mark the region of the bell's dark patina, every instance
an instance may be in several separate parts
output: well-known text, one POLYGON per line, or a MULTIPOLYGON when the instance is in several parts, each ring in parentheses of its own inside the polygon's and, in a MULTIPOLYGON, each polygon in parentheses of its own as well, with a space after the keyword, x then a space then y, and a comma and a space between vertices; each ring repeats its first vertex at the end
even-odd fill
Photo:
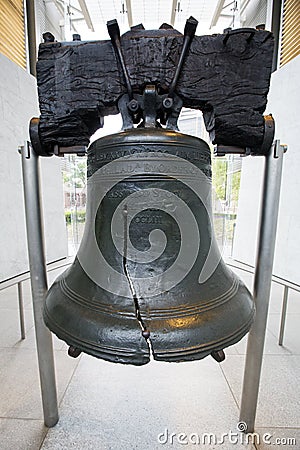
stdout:
POLYGON ((186 23, 181 54, 169 91, 165 92, 158 83, 145 84, 143 96, 132 89, 121 46, 119 29, 116 20, 108 22, 108 30, 123 73, 128 92, 118 99, 118 107, 123 119, 123 132, 99 139, 91 145, 88 151, 88 175, 87 210, 85 231, 75 262, 51 287, 46 297, 44 312, 45 323, 58 337, 69 343, 69 355, 75 357, 82 351, 109 361, 142 365, 153 359, 161 361, 187 361, 200 359, 210 354, 220 363, 224 358, 224 348, 238 342, 248 331, 254 318, 254 305, 250 294, 242 282, 224 264, 214 238, 211 201, 211 166, 210 149, 204 141, 178 132, 177 120, 184 101, 174 92, 181 70, 198 22, 192 16, 186 23))
POLYGON ((241 281, 225 265, 216 246, 212 225, 210 149, 204 141, 175 131, 158 128, 136 128, 99 139, 91 145, 88 151, 88 195, 87 219, 84 236, 77 256, 72 266, 57 279, 47 294, 43 317, 48 327, 71 346, 71 355, 82 351, 109 361, 139 365, 146 364, 152 358, 162 361, 187 361, 200 359, 211 354, 218 360, 222 359, 221 350, 237 342, 248 332, 254 317, 254 305, 250 293, 241 281))

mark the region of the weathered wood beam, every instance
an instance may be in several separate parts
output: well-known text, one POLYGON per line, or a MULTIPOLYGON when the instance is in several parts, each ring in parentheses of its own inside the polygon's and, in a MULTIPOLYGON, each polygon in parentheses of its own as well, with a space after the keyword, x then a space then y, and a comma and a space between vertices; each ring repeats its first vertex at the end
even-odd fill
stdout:
MULTIPOLYGON (((263 114, 265 109, 270 80, 273 51, 273 37, 270 32, 253 30, 252 38, 247 29, 241 29, 226 40, 223 34, 204 36, 194 36, 175 91, 182 98, 184 107, 199 109, 203 112, 205 123, 213 141, 217 143, 247 147, 257 147, 262 143, 264 131, 263 114)), ((68 43, 46 43, 40 45, 37 67, 37 76, 41 116, 40 121, 40 137, 44 144, 66 146, 87 144, 91 135, 99 126, 99 117, 118 113, 118 100, 126 91, 124 79, 112 45, 110 41, 77 42, 68 43)), ((121 44, 131 83, 134 93, 141 94, 146 84, 155 84, 161 93, 167 93, 178 62, 184 36, 172 29, 162 29, 157 31, 133 30, 124 34, 121 38, 121 44)))

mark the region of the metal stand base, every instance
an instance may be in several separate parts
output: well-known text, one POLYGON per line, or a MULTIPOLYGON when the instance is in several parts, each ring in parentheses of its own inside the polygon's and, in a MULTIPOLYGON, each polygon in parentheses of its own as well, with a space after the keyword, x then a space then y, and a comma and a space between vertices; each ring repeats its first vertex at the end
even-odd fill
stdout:
POLYGON ((286 148, 277 140, 266 158, 262 198, 259 239, 256 266, 254 280, 254 299, 256 306, 256 317, 248 338, 240 415, 240 421, 246 424, 246 432, 254 432, 254 427, 258 397, 260 379, 268 311, 272 274, 276 235, 280 193, 282 170, 283 154, 286 148))
MULTIPOLYGON (((24 147, 21 148, 25 207, 29 261, 30 267, 33 305, 37 350, 44 417, 44 422, 47 427, 53 427, 58 421, 58 410, 53 351, 52 338, 51 334, 44 324, 42 316, 42 312, 44 297, 47 291, 47 280, 43 240, 43 231, 39 181, 39 174, 38 157, 32 148, 30 143, 26 142, 24 147)), ((19 289, 19 299, 22 298, 19 289)))

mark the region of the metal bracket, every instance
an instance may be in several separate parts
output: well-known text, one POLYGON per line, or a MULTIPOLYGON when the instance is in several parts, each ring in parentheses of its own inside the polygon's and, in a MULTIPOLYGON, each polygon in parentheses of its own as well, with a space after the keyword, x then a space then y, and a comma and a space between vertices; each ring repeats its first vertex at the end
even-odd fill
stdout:
POLYGON ((54 155, 59 156, 64 156, 64 154, 75 154, 78 156, 86 156, 87 151, 87 147, 83 146, 79 146, 61 147, 62 146, 55 145, 54 148, 54 152, 53 150, 54 155))
POLYGON ((29 131, 30 139, 33 149, 37 155, 42 156, 52 156, 53 152, 50 146, 46 146, 42 144, 40 139, 39 132, 39 127, 40 119, 38 118, 32 118, 30 121, 29 127, 29 131))
POLYGON ((122 116, 123 124, 122 130, 125 130, 134 128, 134 124, 138 123, 138 127, 153 128, 158 128, 165 124, 167 129, 178 130, 177 122, 182 106, 182 101, 175 93, 172 99, 167 94, 159 95, 157 92, 155 85, 146 85, 143 95, 134 94, 134 98, 130 103, 128 94, 123 95, 120 99, 118 105, 119 110, 122 116), (129 106, 134 100, 137 104, 138 115, 131 114, 129 106))
POLYGON ((107 27, 110 38, 122 68, 123 73, 125 80, 126 85, 129 98, 130 102, 133 98, 133 94, 131 85, 129 77, 124 58, 121 46, 120 39, 120 31, 118 23, 116 19, 114 19, 107 22, 107 27))
POLYGON ((172 82, 170 86, 169 92, 169 96, 172 98, 174 94, 175 88, 181 71, 183 63, 190 45, 193 38, 195 34, 198 23, 196 19, 191 16, 188 20, 187 18, 186 24, 184 30, 184 37, 182 49, 180 56, 172 82))
POLYGON ((33 150, 31 143, 29 141, 25 141, 25 144, 21 146, 18 147, 18 152, 21 156, 23 153, 24 157, 24 158, 29 159, 31 155, 31 151, 33 150))
POLYGON ((280 140, 275 140, 274 144, 273 145, 273 154, 274 158, 280 158, 282 157, 284 153, 286 153, 288 148, 286 144, 282 144, 281 145, 280 140))
POLYGON ((152 128, 157 127, 157 122, 156 118, 157 114, 157 94, 156 89, 154 85, 148 85, 145 87, 144 94, 144 99, 143 120, 143 124, 145 128, 152 128))

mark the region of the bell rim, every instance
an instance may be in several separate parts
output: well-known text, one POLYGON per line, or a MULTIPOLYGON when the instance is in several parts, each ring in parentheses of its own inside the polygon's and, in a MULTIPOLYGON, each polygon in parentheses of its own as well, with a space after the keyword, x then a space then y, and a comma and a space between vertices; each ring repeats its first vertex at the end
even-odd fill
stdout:
MULTIPOLYGON (((150 353, 141 349, 137 352, 123 348, 110 347, 102 344, 95 345, 95 341, 84 340, 81 336, 77 341, 76 336, 72 335, 63 328, 53 322, 45 304, 43 314, 45 323, 50 330, 60 339, 70 346, 74 346, 85 353, 90 355, 110 362, 135 365, 144 365, 150 362, 150 353), (84 341, 87 345, 81 345, 84 341), (70 336, 69 340, 66 335, 70 336)), ((224 337, 209 343, 199 344, 192 347, 185 347, 181 349, 174 349, 154 351, 153 355, 154 361, 167 362, 183 362, 194 361, 203 359, 214 351, 222 350, 235 344, 241 340, 249 331, 253 322, 255 315, 255 308, 252 308, 248 321, 243 324, 239 329, 224 337)))

